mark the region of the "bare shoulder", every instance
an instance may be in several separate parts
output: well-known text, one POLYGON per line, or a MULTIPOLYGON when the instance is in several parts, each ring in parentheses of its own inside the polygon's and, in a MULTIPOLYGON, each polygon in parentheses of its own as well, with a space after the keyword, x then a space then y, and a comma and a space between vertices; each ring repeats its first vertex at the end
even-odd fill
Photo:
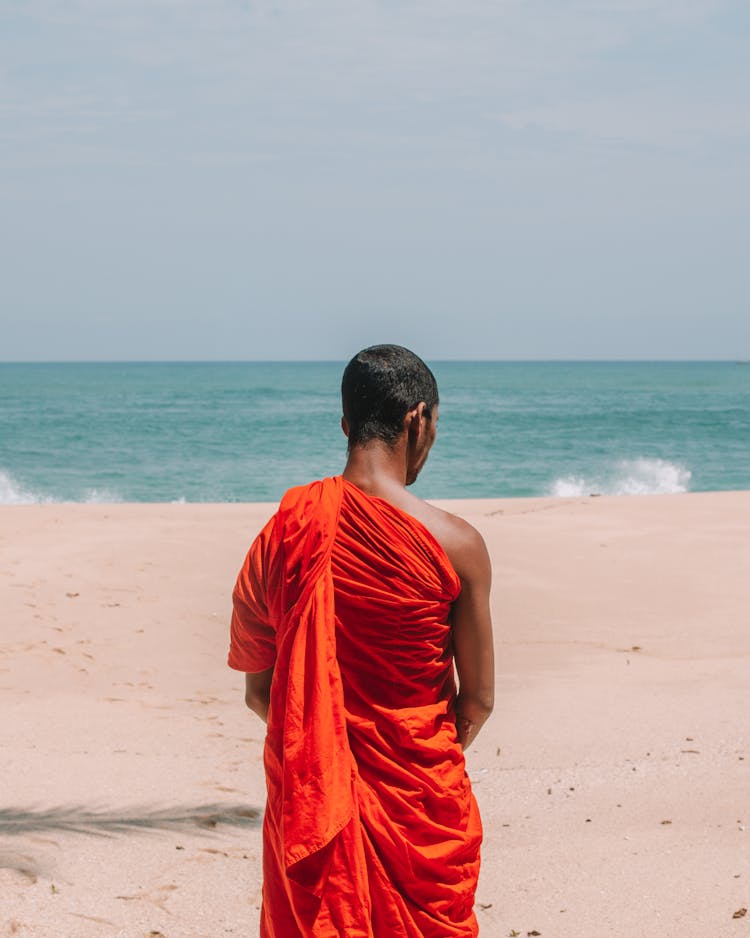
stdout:
POLYGON ((464 581, 489 575, 490 567, 489 555, 482 535, 468 522, 460 517, 421 500, 410 493, 410 503, 407 510, 421 521, 442 546, 460 578, 464 581))

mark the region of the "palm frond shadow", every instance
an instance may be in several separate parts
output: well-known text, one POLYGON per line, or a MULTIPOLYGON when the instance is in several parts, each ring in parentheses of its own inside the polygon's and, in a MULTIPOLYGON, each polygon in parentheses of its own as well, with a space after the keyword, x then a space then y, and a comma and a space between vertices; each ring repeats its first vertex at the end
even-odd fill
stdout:
POLYGON ((262 809, 250 806, 215 803, 163 808, 140 806, 126 809, 92 810, 79 805, 54 807, 41 810, 32 808, 0 808, 0 835, 22 835, 46 832, 64 832, 108 837, 126 833, 159 831, 194 832, 213 830, 219 825, 239 827, 259 827, 262 815, 262 809))

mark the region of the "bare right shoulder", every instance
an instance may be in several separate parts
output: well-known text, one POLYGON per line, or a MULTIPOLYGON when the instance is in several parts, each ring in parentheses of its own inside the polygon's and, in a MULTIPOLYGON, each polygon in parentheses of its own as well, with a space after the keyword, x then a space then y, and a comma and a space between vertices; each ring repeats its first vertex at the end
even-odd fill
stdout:
POLYGON ((433 506, 429 506, 435 513, 434 527, 429 528, 441 544, 462 582, 472 581, 490 574, 490 560, 486 545, 482 535, 467 521, 451 513, 433 506))
POLYGON ((483 579, 490 575, 490 559, 483 537, 468 521, 411 495, 413 501, 406 509, 421 521, 443 548, 460 579, 464 583, 483 579))

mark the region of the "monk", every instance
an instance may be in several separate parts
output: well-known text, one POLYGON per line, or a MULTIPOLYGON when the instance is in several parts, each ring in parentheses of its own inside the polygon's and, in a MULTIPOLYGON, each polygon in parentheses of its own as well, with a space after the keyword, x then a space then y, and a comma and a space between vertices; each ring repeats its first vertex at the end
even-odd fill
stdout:
POLYGON ((407 490, 422 469, 437 435, 438 389, 432 372, 415 354, 399 346, 381 345, 360 351, 347 366, 342 379, 343 430, 348 439, 348 459, 342 475, 288 490, 275 514, 252 544, 234 589, 229 666, 246 673, 245 703, 268 723, 264 757, 268 796, 263 829, 263 897, 260 932, 262 938, 462 938, 479 934, 473 907, 480 860, 481 823, 462 755, 492 711, 494 688, 492 632, 489 607, 490 561, 482 538, 468 523, 420 500, 407 490))

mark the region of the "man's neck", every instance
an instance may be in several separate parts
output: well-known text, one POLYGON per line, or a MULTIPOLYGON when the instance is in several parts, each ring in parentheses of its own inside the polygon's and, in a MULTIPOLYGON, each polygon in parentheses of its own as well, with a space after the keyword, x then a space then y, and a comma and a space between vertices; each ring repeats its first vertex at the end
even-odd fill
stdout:
POLYGON ((406 439, 396 440, 395 446, 391 447, 379 440, 371 440, 366 443, 352 447, 349 453, 343 477, 368 494, 385 497, 397 490, 403 491, 405 487, 407 470, 406 439))

